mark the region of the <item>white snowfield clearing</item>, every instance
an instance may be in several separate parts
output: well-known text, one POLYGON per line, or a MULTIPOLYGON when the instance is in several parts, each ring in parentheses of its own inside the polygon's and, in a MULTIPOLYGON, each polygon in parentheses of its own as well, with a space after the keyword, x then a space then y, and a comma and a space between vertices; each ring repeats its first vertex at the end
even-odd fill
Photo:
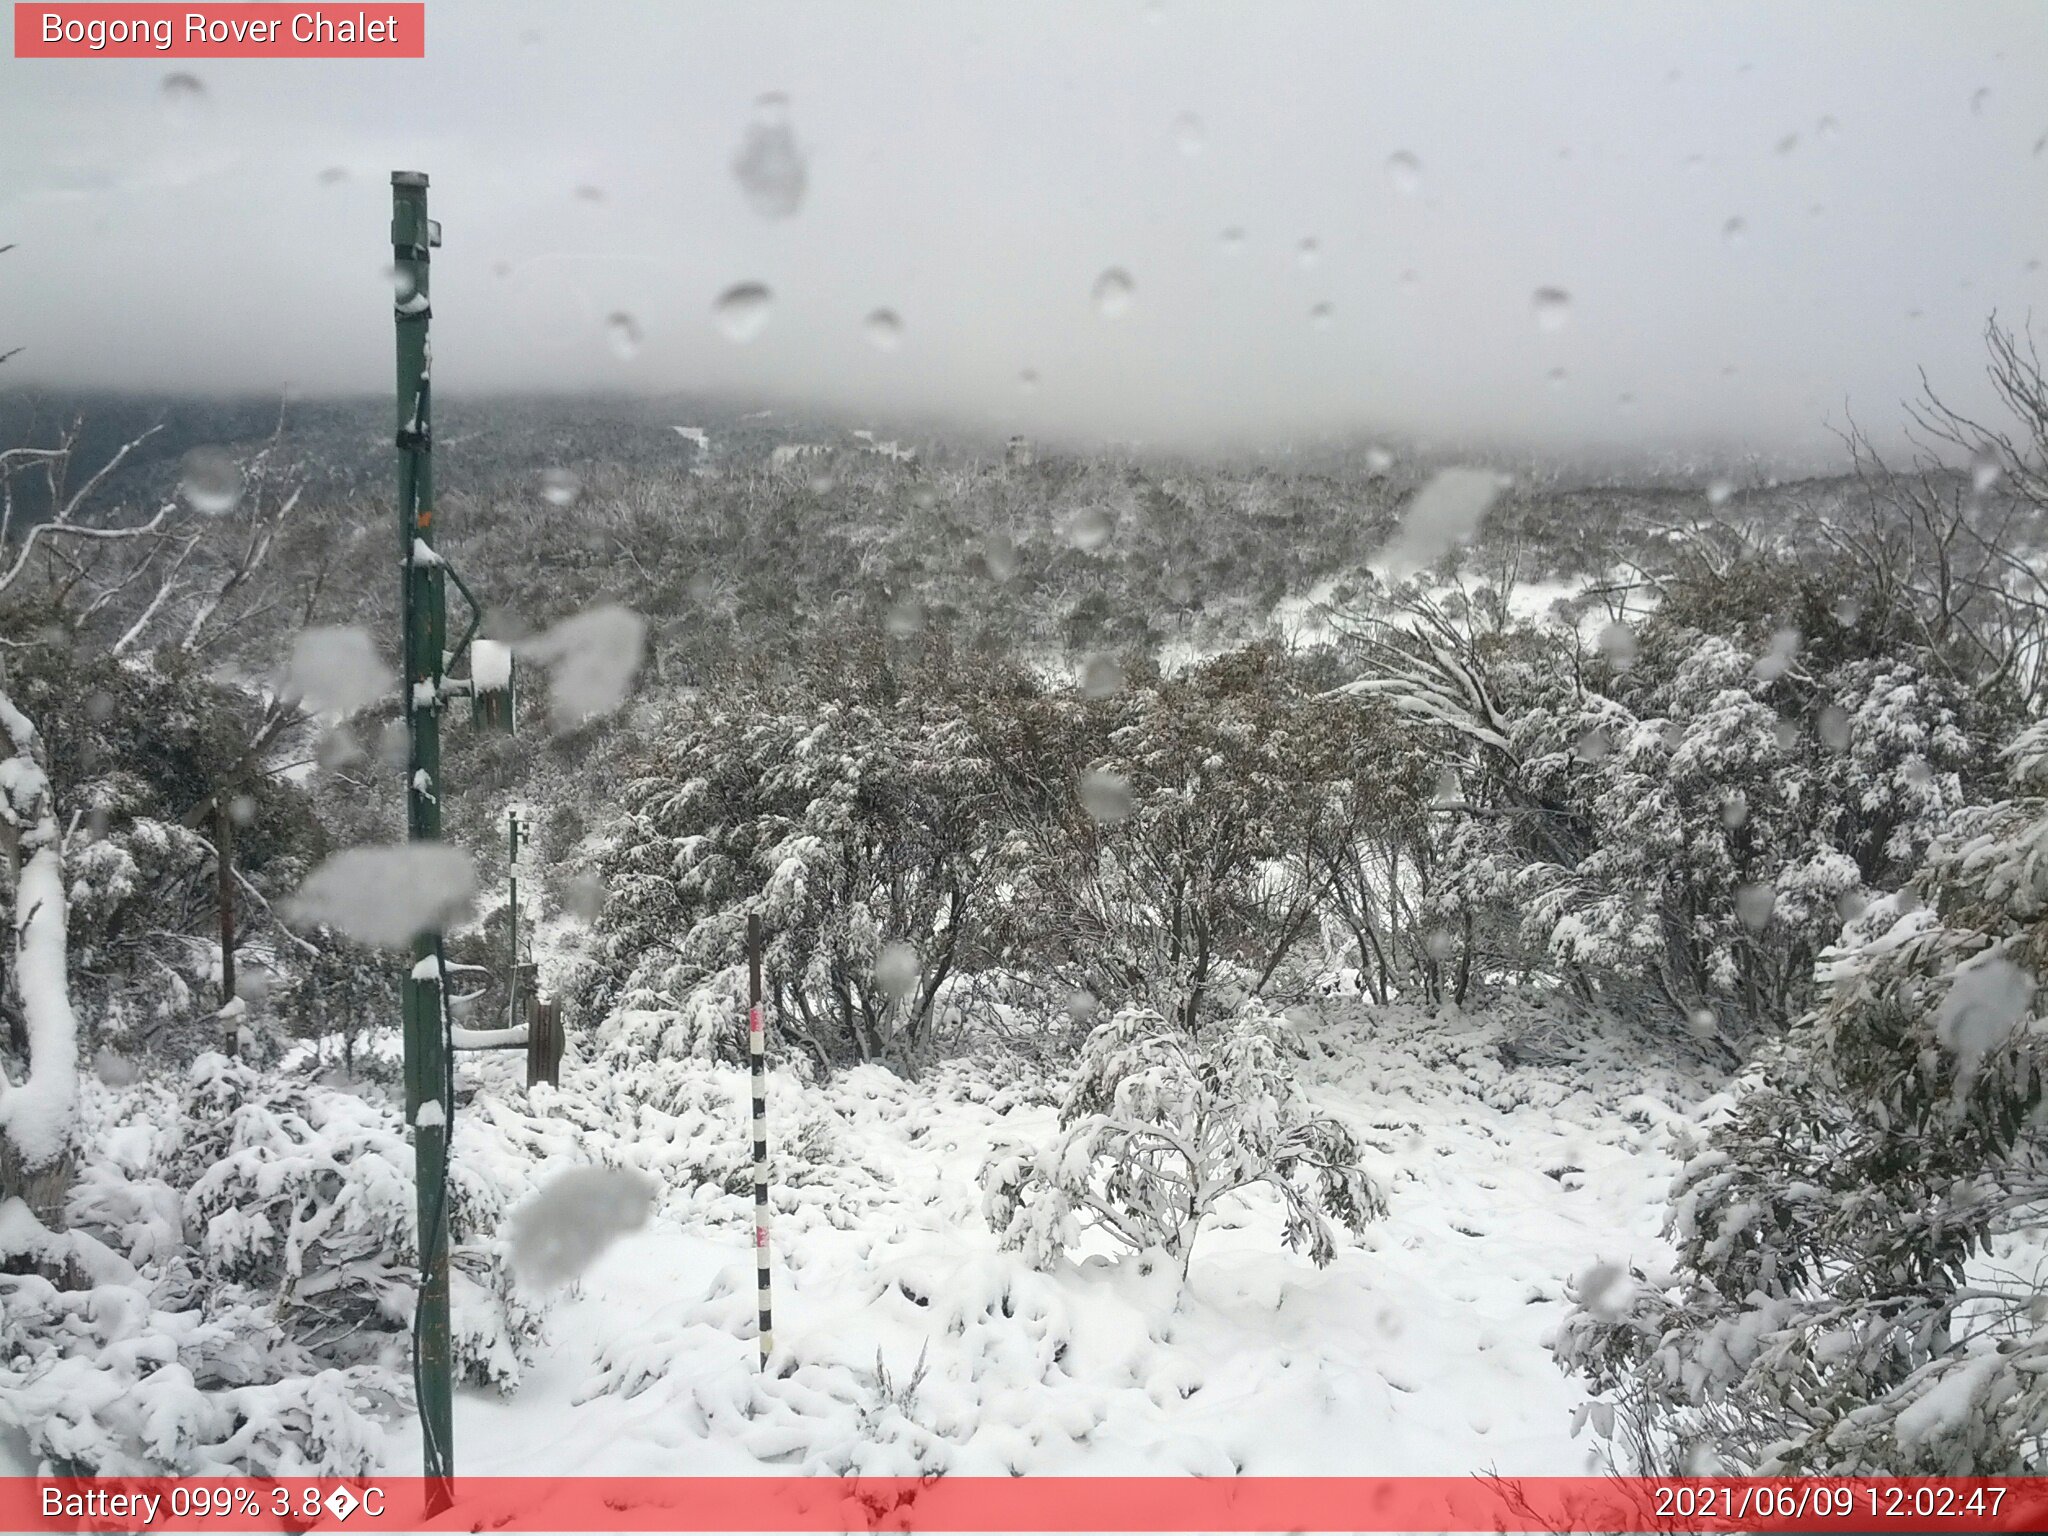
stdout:
MULTIPOLYGON (((456 1465, 469 1474, 714 1475, 772 1471, 817 1474, 1565 1474, 1599 1469, 1592 1442, 1570 1433, 1581 1391, 1545 1352, 1571 1276, 1598 1262, 1659 1266, 1659 1206, 1674 1166, 1673 1140, 1708 1085, 1682 1067, 1647 1068, 1585 1043, 1571 1064, 1503 1066, 1499 1018, 1341 1005, 1309 1035, 1308 1094, 1367 1138, 1392 1212, 1324 1271, 1281 1249, 1276 1211, 1260 1200, 1204 1227, 1184 1296, 1172 1265, 1098 1254, 1048 1274, 999 1249, 980 1213, 979 1167, 995 1144, 1047 1139, 1056 1124, 1050 1089, 953 1065, 916 1084, 864 1067, 818 1089, 779 1073, 772 1080, 775 1360, 759 1372, 743 1068, 668 1063, 675 1114, 645 1108, 611 1138, 550 1133, 535 1179, 597 1159, 650 1169, 668 1186, 652 1222, 613 1244, 551 1308, 551 1339, 513 1397, 466 1391, 456 1401, 456 1465), (725 1185, 694 1182, 708 1163, 725 1185)), ((390 1470, 417 1470, 416 1430, 393 1428, 390 1470)), ((563 1096, 605 1096, 602 1071, 571 1072, 563 1096)), ((497 1091, 487 1085, 464 1115, 491 1115, 497 1091)))

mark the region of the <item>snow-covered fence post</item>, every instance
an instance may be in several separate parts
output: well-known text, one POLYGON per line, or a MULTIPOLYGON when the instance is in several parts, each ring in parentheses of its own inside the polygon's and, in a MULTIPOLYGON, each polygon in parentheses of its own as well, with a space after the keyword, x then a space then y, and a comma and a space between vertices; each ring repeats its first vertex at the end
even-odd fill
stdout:
POLYGON ((526 996, 527 1087, 543 1082, 559 1087, 559 1074, 564 1042, 562 1032, 560 999, 542 998, 536 991, 526 996))
POLYGON ((755 1202, 754 1248, 756 1253, 759 1318, 759 1346, 761 1365, 765 1370, 772 1350, 772 1321, 769 1228, 769 1170, 766 1115, 765 1018, 762 1000, 762 929, 759 914, 748 915, 749 997, 748 1032, 752 1088, 752 1125, 755 1202))
MULTIPOLYGON (((427 214, 427 176, 417 172, 393 172, 392 238, 397 356, 398 525, 402 578, 404 708, 410 745, 406 789, 410 841, 437 841, 441 830, 440 714, 447 657, 445 566, 436 553, 430 414, 429 261, 440 231, 427 214)), ((428 1511, 433 1514, 452 1505, 452 1350, 450 1320, 447 1161, 453 1105, 452 1059, 441 985, 444 963, 440 931, 426 930, 413 937, 414 962, 403 991, 406 1104, 415 1144, 419 1279, 414 1326, 415 1390, 421 1422, 428 1511)))

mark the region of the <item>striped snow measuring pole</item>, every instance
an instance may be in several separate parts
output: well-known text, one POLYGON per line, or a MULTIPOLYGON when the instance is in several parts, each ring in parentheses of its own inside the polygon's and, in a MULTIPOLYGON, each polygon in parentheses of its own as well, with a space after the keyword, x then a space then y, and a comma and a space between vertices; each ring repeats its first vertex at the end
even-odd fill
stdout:
POLYGON ((762 1000, 762 929, 759 914, 748 915, 748 942, 750 997, 748 1033, 752 1086, 752 1123, 755 1201, 754 1245, 757 1265, 760 1359, 765 1370, 772 1348, 772 1324, 769 1225, 769 1173, 766 1112, 765 1021, 762 1000))

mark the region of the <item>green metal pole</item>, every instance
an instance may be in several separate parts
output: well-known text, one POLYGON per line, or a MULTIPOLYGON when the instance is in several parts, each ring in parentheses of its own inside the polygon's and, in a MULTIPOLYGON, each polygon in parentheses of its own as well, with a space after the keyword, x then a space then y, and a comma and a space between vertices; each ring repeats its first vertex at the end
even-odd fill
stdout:
POLYGON ((510 933, 510 951, 508 971, 508 1027, 516 1027, 519 1021, 518 1007, 519 961, 519 917, 517 873, 519 852, 519 821, 517 811, 508 811, 509 858, 508 862, 510 933))
MULTIPOLYGON (((392 231, 397 369, 398 530, 401 561, 405 706, 409 742, 407 796, 409 841, 438 841, 441 830, 440 710, 446 645, 444 569, 432 552, 436 537, 431 452, 429 258, 440 232, 427 216, 427 176, 416 172, 392 173, 392 231)), ((434 1513, 452 1504, 452 1358, 449 1305, 447 1160, 453 1106, 451 1058, 441 993, 442 941, 438 930, 416 934, 403 994, 406 1104, 415 1144, 418 1217, 419 1286, 414 1325, 415 1388, 422 1429, 428 1511, 434 1513)))

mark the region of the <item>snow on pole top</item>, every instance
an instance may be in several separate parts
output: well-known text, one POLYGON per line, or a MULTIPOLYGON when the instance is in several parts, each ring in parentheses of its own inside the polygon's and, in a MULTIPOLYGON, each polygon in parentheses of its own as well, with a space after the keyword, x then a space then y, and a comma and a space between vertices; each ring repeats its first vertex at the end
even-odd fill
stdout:
POLYGON ((503 691, 510 688, 512 675, 512 647, 505 642, 478 638, 471 642, 471 674, 474 688, 481 692, 503 691))

